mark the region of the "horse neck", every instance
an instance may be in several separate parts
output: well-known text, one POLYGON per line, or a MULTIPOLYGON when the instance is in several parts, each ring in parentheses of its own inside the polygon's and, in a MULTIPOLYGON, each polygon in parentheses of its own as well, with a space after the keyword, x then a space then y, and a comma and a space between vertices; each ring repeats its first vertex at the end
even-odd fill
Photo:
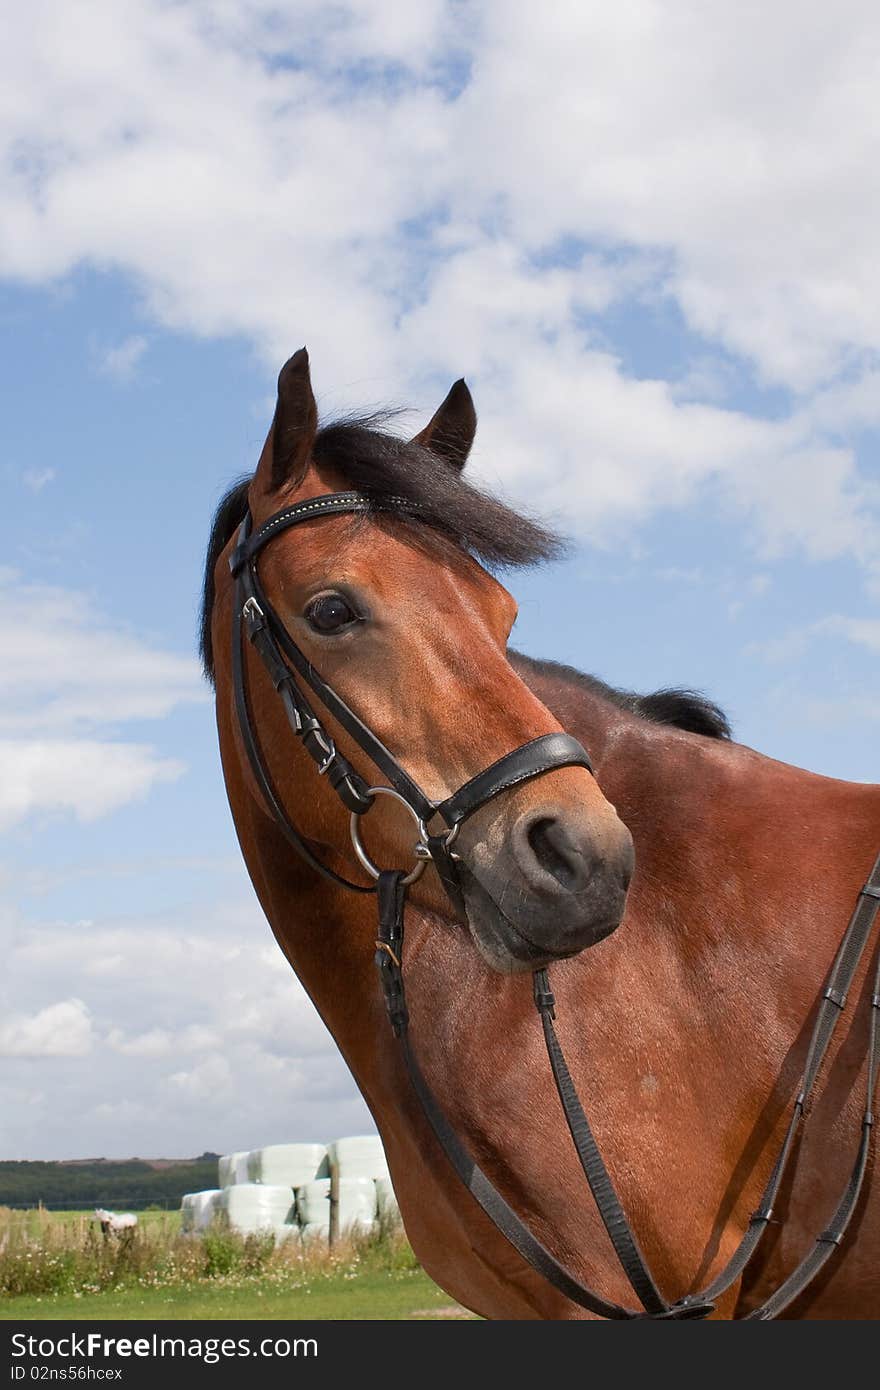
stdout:
POLYGON ((653 723, 620 708, 594 689, 531 669, 523 674, 537 695, 592 754, 600 787, 631 831, 636 849, 636 872, 626 918, 606 950, 617 961, 644 948, 654 970, 658 956, 665 956, 682 992, 682 1009, 689 1009, 688 995, 699 993, 701 1015, 713 993, 729 1008, 731 993, 749 993, 756 1020, 801 1022, 809 1009, 876 852, 880 788, 830 780, 775 761, 744 747, 653 723))

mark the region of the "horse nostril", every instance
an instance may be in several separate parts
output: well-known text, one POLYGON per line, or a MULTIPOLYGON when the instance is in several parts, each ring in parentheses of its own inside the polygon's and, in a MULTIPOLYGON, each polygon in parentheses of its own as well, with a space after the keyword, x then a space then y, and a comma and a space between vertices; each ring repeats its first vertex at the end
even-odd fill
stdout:
POLYGON ((542 817, 531 823, 527 830, 528 843, 540 867, 552 876, 566 891, 575 892, 584 887, 590 874, 591 865, 584 853, 573 843, 561 822, 550 817, 542 817))

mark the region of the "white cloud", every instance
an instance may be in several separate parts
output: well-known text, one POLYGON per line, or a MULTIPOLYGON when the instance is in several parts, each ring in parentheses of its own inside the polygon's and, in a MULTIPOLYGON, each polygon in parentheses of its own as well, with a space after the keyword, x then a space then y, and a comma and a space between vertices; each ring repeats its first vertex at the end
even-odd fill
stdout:
POLYGON ((145 795, 155 783, 177 779, 185 768, 181 761, 159 757, 151 747, 133 744, 119 744, 94 740, 25 739, 16 741, 0 740, 0 764, 4 772, 0 784, 0 830, 5 830, 36 811, 54 812, 59 811, 73 812, 80 820, 91 821, 145 795))
POLYGON ((156 783, 172 780, 183 772, 183 764, 142 743, 124 741, 113 734, 128 721, 162 718, 181 703, 207 699, 194 660, 158 650, 106 619, 88 596, 55 587, 27 584, 9 570, 0 574, 0 642, 5 656, 0 671, 0 828, 5 829, 35 812, 68 812, 87 822, 145 795, 156 783))
POLYGON ((25 469, 22 475, 22 481, 29 490, 36 494, 40 493, 46 486, 56 478, 56 470, 50 466, 41 468, 31 468, 25 469))
POLYGON ((851 643, 865 647, 870 651, 880 653, 880 619, 851 618, 840 615, 833 615, 819 623, 814 630, 843 637, 851 643))
POLYGON ((173 1073, 167 1078, 169 1083, 193 1098, 211 1100, 215 1102, 231 1096, 232 1069, 226 1057, 216 1055, 203 1058, 194 1068, 173 1073))
POLYGON ((843 432, 879 418, 870 370, 880 348, 880 272, 870 211, 880 196, 880 170, 871 146, 880 108, 871 62, 880 31, 877 7, 851 0, 827 13, 786 0, 774 7, 712 3, 559 3, 551 25, 534 5, 488 0, 477 6, 302 3, 289 13, 266 1, 195 0, 187 5, 98 0, 84 11, 41 0, 14 18, 0 111, 6 151, 6 192, 0 196, 0 270, 39 283, 87 262, 133 274, 153 316, 169 327, 202 335, 245 334, 275 368, 291 348, 308 340, 325 406, 413 396, 428 406, 439 376, 471 375, 483 421, 481 455, 518 494, 546 497, 590 540, 711 495, 746 516, 767 555, 798 548, 816 559, 854 552, 871 572, 880 553, 879 498, 843 432), (643 312, 672 303, 698 338, 680 381, 635 380, 607 346, 604 314, 619 302, 643 312), (790 414, 763 421, 722 407, 732 379, 728 353, 739 354, 749 371, 796 394, 790 414))
POLYGON ((92 1021, 87 1006, 79 998, 71 998, 46 1007, 32 1015, 13 1015, 0 1026, 0 1056, 23 1058, 64 1058, 85 1056, 91 1051, 94 1039, 92 1021))
POLYGON ((880 619, 847 617, 839 614, 834 614, 791 629, 780 637, 752 644, 746 649, 749 653, 757 653, 774 663, 789 663, 801 656, 816 642, 823 639, 841 639, 872 652, 880 652, 880 619))
POLYGON ((130 335, 113 347, 104 350, 99 357, 99 371, 119 382, 128 382, 133 378, 137 367, 148 347, 148 339, 142 335, 130 335))
POLYGON ((80 923, 39 922, 11 912, 5 926, 4 987, 22 1013, 0 1033, 0 1047, 9 1057, 0 1086, 6 1157, 72 1157, 90 1153, 157 1156, 239 1148, 302 1138, 321 1139, 374 1127, 341 1057, 303 988, 275 944, 256 903, 237 890, 220 900, 189 905, 184 913, 80 923), (12 1098, 31 1083, 22 1040, 27 1036, 31 1056, 39 1049, 41 1100, 27 1107, 12 1098), (76 997, 46 1010, 43 1000, 63 992, 76 997), (69 1060, 83 1055, 90 1046, 90 1066, 74 1068, 69 1060))
POLYGON ((793 4, 736 6, 692 0, 672 8, 643 0, 619 8, 576 0, 555 7, 553 24, 534 6, 497 0, 486 6, 473 82, 457 105, 462 202, 503 190, 505 217, 531 245, 540 246, 566 234, 663 249, 669 253, 667 287, 695 329, 743 354, 774 380, 801 387, 832 373, 856 351, 877 351, 880 283, 868 210, 878 193, 878 169, 870 151, 879 107, 874 59, 880 28, 876 7, 854 0, 830 12, 793 4))
POLYGON ((111 728, 125 721, 162 718, 180 703, 207 699, 194 659, 163 652, 106 618, 96 603, 85 594, 57 587, 29 584, 8 571, 0 576, 0 645, 5 655, 0 670, 0 735, 84 732, 111 728))
MULTIPOLYGON (((196 1052, 215 1051, 222 1046, 221 1037, 215 1029, 205 1026, 195 1025, 175 1030, 157 1028, 131 1035, 118 1028, 112 1029, 106 1039, 108 1046, 125 1056, 142 1057, 151 1059, 196 1052)), ((125 968, 124 956, 116 956, 114 969, 117 973, 125 968)))

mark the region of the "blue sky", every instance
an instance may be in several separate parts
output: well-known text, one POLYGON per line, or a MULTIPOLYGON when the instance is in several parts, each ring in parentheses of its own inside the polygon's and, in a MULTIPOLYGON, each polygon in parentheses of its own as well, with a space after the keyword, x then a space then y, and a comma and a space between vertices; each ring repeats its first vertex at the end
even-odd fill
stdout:
POLYGON ((0 458, 7 527, 0 571, 6 673, 0 677, 0 929, 8 969, 0 990, 0 1157, 187 1153, 357 1132, 370 1122, 350 1079, 262 921, 241 866, 220 777, 211 704, 195 665, 194 637, 203 552, 212 509, 227 484, 254 466, 271 414, 274 376, 287 353, 307 342, 321 411, 402 403, 423 421, 459 374, 468 376, 481 421, 472 467, 482 482, 560 521, 576 542, 566 563, 510 581, 521 605, 515 644, 640 690, 681 683, 704 690, 730 712, 737 737, 768 754, 834 776, 878 781, 880 274, 874 248, 876 90, 864 68, 879 22, 870 7, 844 3, 832 27, 786 2, 770 18, 717 5, 561 5, 552 33, 522 4, 337 5, 198 2, 96 4, 76 18, 55 0, 42 0, 14 21, 0 116, 0 315, 4 389, 0 458))

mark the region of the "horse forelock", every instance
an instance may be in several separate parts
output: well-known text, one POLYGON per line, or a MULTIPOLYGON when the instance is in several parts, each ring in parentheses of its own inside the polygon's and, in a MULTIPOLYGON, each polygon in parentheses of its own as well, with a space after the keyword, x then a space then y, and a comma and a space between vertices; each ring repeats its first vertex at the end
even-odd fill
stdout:
MULTIPOLYGON (((351 417, 328 423, 317 432, 311 455, 316 469, 333 475, 377 504, 377 516, 385 516, 389 499, 402 499, 408 506, 407 512, 382 523, 444 538, 462 552, 473 556, 491 570, 531 566, 560 555, 566 547, 561 537, 547 526, 464 480, 460 470, 423 445, 396 436, 383 429, 395 412, 382 412, 363 417, 351 417)), ((221 499, 213 519, 207 552, 200 614, 199 649, 206 678, 214 680, 214 657, 211 634, 215 564, 246 513, 250 477, 238 480, 221 499)))

